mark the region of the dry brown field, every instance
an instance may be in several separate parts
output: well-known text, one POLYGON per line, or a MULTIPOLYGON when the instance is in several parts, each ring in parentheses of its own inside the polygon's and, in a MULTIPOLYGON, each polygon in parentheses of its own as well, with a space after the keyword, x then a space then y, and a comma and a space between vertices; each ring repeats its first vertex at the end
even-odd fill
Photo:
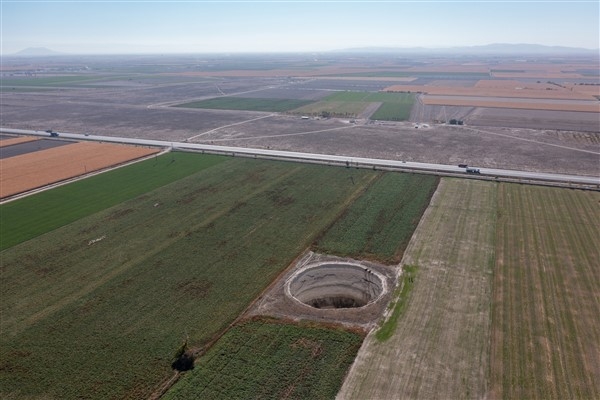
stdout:
POLYGON ((600 96, 600 84, 594 85, 583 85, 565 84, 564 86, 570 90, 573 90, 578 92, 583 93, 596 97, 596 96, 600 96))
POLYGON ((399 320, 395 333, 388 341, 379 342, 372 333, 367 337, 339 394, 337 399, 435 399, 484 398, 487 391, 487 378, 492 270, 493 270, 496 209, 496 184, 472 180, 442 179, 405 253, 402 264, 417 266, 416 278, 404 314, 399 320))
POLYGON ((384 91, 399 92, 418 92, 430 95, 443 95, 493 97, 520 98, 546 99, 585 100, 596 101, 597 99, 587 92, 572 91, 555 85, 530 83, 523 83, 515 81, 508 81, 511 83, 498 83, 502 81, 489 81, 480 81, 473 87, 465 87, 433 85, 395 85, 385 88, 384 91))
POLYGON ((160 150, 156 149, 113 144, 83 142, 26 154, 0 160, 0 169, 2 173, 0 180, 0 198, 17 194, 53 183, 68 179, 156 153, 160 150))
POLYGON ((18 137, 0 140, 0 147, 4 147, 22 143, 29 142, 37 140, 39 140, 39 138, 35 137, 21 136, 23 137, 18 137))
POLYGON ((496 253, 496 265, 494 277, 491 354, 491 398, 522 399, 566 399, 571 398, 600 399, 600 249, 597 242, 600 237, 600 193, 519 185, 500 184, 498 192, 498 210, 496 253))
POLYGON ((531 101, 518 101, 507 98, 504 99, 500 98, 486 99, 479 97, 468 98, 470 96, 436 96, 427 95, 422 97, 422 102, 426 105, 437 105, 482 107, 536 110, 545 110, 564 111, 585 112, 600 113, 600 103, 591 101, 587 104, 580 102, 554 102, 546 101, 536 99, 531 101))
POLYGON ((276 69, 254 70, 234 70, 212 71, 190 71, 174 73, 167 73, 162 75, 194 77, 313 77, 331 75, 338 75, 364 73, 366 74, 371 73, 380 72, 380 68, 331 66, 301 69, 276 69))
POLYGON ((502 78, 525 79, 540 79, 545 80, 550 79, 554 80, 573 79, 580 79, 585 77, 578 73, 568 73, 560 72, 556 73, 540 72, 493 72, 492 76, 496 78, 502 78))
POLYGON ((468 72, 469 73, 489 73, 490 66, 486 63, 471 63, 473 64, 465 63, 445 62, 443 63, 438 63, 430 65, 423 65, 406 68, 403 70, 411 72, 419 72, 462 73, 468 72))
POLYGON ((458 72, 487 73, 491 72, 495 76, 500 76, 500 74, 505 74, 517 76, 540 78, 551 76, 558 79, 565 78, 581 78, 585 77, 576 71, 587 69, 593 70, 598 68, 597 64, 586 62, 577 63, 567 62, 562 63, 524 62, 512 62, 507 60, 499 62, 488 62, 484 61, 478 62, 468 63, 448 61, 429 65, 423 65, 407 68, 404 70, 415 72, 458 72))

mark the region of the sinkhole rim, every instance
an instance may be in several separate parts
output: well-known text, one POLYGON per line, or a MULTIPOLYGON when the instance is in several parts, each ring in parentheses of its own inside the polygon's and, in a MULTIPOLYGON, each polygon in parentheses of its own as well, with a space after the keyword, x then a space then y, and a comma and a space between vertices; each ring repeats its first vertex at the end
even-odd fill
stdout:
POLYGON ((288 278, 285 284, 285 294, 297 303, 314 310, 359 310, 379 301, 387 292, 387 286, 386 277, 378 271, 359 262, 345 261, 321 261, 300 268, 288 278))

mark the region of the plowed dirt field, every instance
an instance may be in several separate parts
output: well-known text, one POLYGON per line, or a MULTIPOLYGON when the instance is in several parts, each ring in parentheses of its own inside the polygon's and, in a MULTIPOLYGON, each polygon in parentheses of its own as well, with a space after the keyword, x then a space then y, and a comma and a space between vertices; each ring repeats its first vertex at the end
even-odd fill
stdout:
POLYGON ((36 137, 32 137, 26 136, 28 137, 18 137, 0 140, 0 147, 4 147, 32 141, 39 140, 40 139, 36 137))

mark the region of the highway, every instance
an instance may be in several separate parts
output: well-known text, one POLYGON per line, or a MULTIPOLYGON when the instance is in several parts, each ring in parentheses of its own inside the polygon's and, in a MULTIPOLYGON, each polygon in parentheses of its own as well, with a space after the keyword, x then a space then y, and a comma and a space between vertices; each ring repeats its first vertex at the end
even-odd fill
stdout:
MULTIPOLYGON (((479 168, 481 174, 467 174, 464 169, 455 165, 451 165, 367 158, 273 150, 250 148, 234 147, 143 139, 69 133, 59 132, 60 137, 52 139, 66 139, 96 141, 159 147, 185 151, 191 151, 238 156, 296 161, 325 164, 344 165, 349 167, 387 169, 408 171, 412 170, 443 175, 449 175, 483 179, 517 181, 527 183, 548 184, 571 187, 576 186, 600 190, 600 176, 582 176, 499 169, 472 167, 479 168)), ((0 133, 40 136, 50 138, 49 132, 38 131, 4 128, 0 127, 0 133)))

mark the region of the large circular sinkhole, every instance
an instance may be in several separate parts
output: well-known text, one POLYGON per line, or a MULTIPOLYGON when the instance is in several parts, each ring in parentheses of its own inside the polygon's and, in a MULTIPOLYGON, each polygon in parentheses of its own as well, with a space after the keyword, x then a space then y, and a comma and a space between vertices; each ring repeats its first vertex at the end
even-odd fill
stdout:
POLYGON ((325 262, 319 264, 306 267, 291 276, 286 285, 286 293, 304 304, 319 309, 338 309, 362 307, 377 300, 384 291, 384 278, 378 273, 359 264, 336 262, 325 262))

